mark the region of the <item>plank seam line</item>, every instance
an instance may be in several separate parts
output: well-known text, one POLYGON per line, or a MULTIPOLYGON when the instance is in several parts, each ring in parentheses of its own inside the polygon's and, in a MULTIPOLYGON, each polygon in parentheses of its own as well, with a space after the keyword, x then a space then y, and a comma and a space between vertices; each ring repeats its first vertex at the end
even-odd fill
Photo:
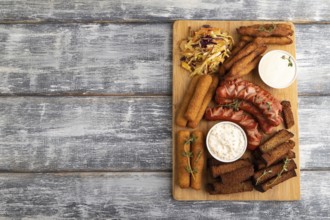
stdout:
MULTIPOLYGON (((86 171, 82 170, 76 171, 70 170, 44 171, 14 171, 16 170, 10 171, 6 171, 0 170, 0 175, 3 174, 49 174, 64 173, 68 174, 73 173, 71 174, 88 173, 101 173, 105 174, 118 173, 116 174, 125 173, 130 173, 132 174, 137 173, 135 174, 142 173, 155 173, 164 174, 169 173, 167 174, 172 174, 172 170, 161 170, 157 171, 153 170, 141 170, 137 171, 129 170, 110 171, 102 170, 92 170, 86 171)), ((330 172, 330 168, 312 168, 310 169, 301 169, 300 172, 330 172)))
MULTIPOLYGON (((0 20, 0 25, 4 25, 25 24, 171 24, 176 21, 179 20, 209 20, 207 19, 200 19, 196 18, 198 19, 185 19, 161 20, 163 19, 153 21, 153 20, 144 19, 134 20, 135 19, 129 20, 95 20, 88 21, 81 20, 83 21, 75 20, 8 20, 0 20)), ((330 21, 324 21, 302 20, 283 20, 273 19, 269 19, 267 20, 255 20, 258 21, 287 21, 291 22, 295 24, 304 25, 313 25, 311 24, 319 25, 324 24, 322 25, 329 24, 330 24, 330 21)), ((226 20, 222 19, 224 20, 211 20, 214 21, 230 21, 226 20)), ((231 21, 241 21, 243 20, 229 20, 231 21)))

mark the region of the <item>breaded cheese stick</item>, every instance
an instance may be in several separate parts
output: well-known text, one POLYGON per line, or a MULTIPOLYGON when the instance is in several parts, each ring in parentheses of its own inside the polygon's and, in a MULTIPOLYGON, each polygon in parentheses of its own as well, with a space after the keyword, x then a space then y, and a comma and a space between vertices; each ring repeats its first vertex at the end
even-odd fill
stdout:
POLYGON ((190 142, 187 143, 187 141, 190 137, 190 132, 187 130, 177 131, 176 153, 177 163, 178 183, 181 188, 189 188, 190 184, 190 174, 187 170, 187 167, 189 163, 189 157, 185 156, 190 153, 190 142))
POLYGON ((193 96, 197 83, 200 77, 201 76, 194 76, 191 80, 187 90, 182 100, 176 116, 176 120, 175 121, 178 126, 182 127, 186 127, 188 121, 184 116, 192 96, 193 96))
POLYGON ((188 123, 188 127, 192 128, 196 128, 203 117, 206 109, 213 97, 216 89, 218 85, 219 82, 219 78, 215 75, 213 75, 212 78, 212 83, 207 93, 204 98, 203 102, 199 111, 195 119, 196 120, 190 121, 188 123))
POLYGON ((209 75, 204 75, 200 77, 197 84, 193 95, 187 108, 187 110, 184 116, 185 116, 186 119, 190 121, 194 121, 201 107, 205 96, 208 91, 210 86, 212 82, 212 77, 209 75))
POLYGON ((200 190, 202 185, 202 180, 204 171, 204 167, 206 162, 206 155, 204 143, 205 143, 204 136, 202 132, 197 130, 192 132, 191 136, 195 137, 195 139, 192 143, 191 145, 191 149, 193 157, 191 159, 191 163, 192 169, 194 173, 194 178, 191 174, 191 188, 195 189, 196 190, 200 190))

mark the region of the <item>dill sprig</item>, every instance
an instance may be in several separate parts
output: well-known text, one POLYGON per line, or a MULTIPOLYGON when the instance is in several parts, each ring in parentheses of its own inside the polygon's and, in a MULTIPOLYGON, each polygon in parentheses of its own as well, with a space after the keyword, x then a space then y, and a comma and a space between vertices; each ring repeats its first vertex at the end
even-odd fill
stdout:
POLYGON ((289 55, 287 59, 285 55, 284 54, 281 58, 285 60, 288 60, 288 67, 292 67, 293 65, 292 61, 290 56, 289 55))
POLYGON ((235 111, 238 111, 239 109, 240 103, 241 105, 241 100, 235 99, 234 99, 232 103, 223 104, 219 105, 223 107, 231 108, 235 111))
POLYGON ((268 174, 272 173, 272 172, 271 168, 270 170, 266 171, 268 170, 264 170, 264 171, 261 176, 257 178, 256 185, 258 185, 258 184, 262 177, 263 177, 268 174))
POLYGON ((283 173, 288 171, 288 166, 291 160, 291 158, 290 160, 287 156, 286 159, 285 158, 284 163, 282 169, 278 175, 277 173, 277 176, 274 180, 274 181, 268 183, 267 185, 271 185, 277 181, 282 175, 283 173))

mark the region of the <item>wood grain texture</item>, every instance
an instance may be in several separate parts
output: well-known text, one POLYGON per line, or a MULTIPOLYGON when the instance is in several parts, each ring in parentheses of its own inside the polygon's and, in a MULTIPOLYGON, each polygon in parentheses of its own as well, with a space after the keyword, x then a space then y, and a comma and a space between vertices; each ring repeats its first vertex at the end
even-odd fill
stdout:
MULTIPOLYGON (((167 171, 171 170, 171 158, 172 154, 171 145, 171 97, 165 97, 93 97, 87 98, 51 97, 47 98, 35 97, 1 97, 0 104, 0 171, 39 172, 80 171, 167 171)), ((316 169, 330 169, 330 153, 329 149, 330 137, 328 126, 330 122, 329 111, 330 97, 299 97, 300 156, 301 169, 305 170, 316 169)))
MULTIPOLYGON (((108 24, 104 25, 96 24, 83 25, 45 24, 43 25, 0 25, 0 94, 15 95, 30 94, 53 95, 74 94, 85 95, 99 94, 103 95, 112 94, 160 94, 167 95, 171 94, 172 70, 171 54, 172 24, 108 24)), ((330 80, 330 64, 328 60, 330 53, 327 36, 330 36, 330 25, 296 25, 297 60, 299 69, 298 84, 298 92, 302 95, 330 95, 330 88, 327 84, 330 80)))
POLYGON ((329 180, 330 176, 330 171, 304 171, 302 175, 302 201, 290 202, 224 202, 212 201, 190 202, 182 202, 174 201, 171 196, 171 173, 93 173, 77 174, 73 173, 63 174, 0 174, 1 185, 0 192, 0 216, 5 217, 18 218, 23 217, 36 219, 60 219, 64 218, 79 219, 129 218, 136 219, 156 219, 160 218, 183 219, 212 219, 220 217, 224 219, 256 219, 265 217, 273 219, 328 219, 330 212, 329 206, 330 194, 329 190, 330 184, 329 180))
POLYGON ((234 1, 220 0, 222 1, 204 0, 184 0, 180 1, 166 0, 146 0, 138 0, 134 1, 124 0, 119 1, 115 0, 102 0, 98 1, 88 0, 84 1, 70 0, 49 1, 37 0, 30 1, 16 0, 0 0, 0 6, 1 10, 0 21, 4 22, 13 21, 60 22, 77 21, 82 22, 103 21, 169 21, 183 19, 196 19, 237 20, 278 20, 307 21, 330 21, 330 5, 328 1, 324 0, 308 1, 302 2, 298 0, 287 1, 283 0, 271 1, 250 1, 246 0, 234 1))
POLYGON ((77 24, 67 25, 49 24, 45 25, 0 25, 0 73, 1 77, 0 86, 0 93, 5 94, 71 94, 87 95, 92 94, 113 94, 170 93, 170 85, 171 81, 170 72, 170 46, 169 25, 128 24, 122 25, 102 25, 98 24, 82 25, 77 24), (167 33, 163 31, 162 27, 166 27, 167 33))
POLYGON ((144 98, 117 97, 69 98, 28 98, 0 98, 0 171, 47 171, 72 170, 76 171, 89 170, 105 170, 109 171, 128 170, 160 170, 169 169, 171 165, 171 128, 170 123, 171 115, 169 98, 160 98, 156 97, 144 98))

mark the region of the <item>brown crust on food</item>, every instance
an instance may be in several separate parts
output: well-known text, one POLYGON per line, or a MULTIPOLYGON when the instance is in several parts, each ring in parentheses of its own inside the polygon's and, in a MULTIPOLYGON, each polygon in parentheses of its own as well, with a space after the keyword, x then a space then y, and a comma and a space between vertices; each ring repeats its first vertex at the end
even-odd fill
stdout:
POLYGON ((257 42, 261 44, 274 45, 274 44, 277 45, 287 45, 292 43, 294 41, 291 38, 287 37, 258 37, 256 38, 256 42, 257 42))
POLYGON ((267 166, 267 167, 273 164, 281 158, 285 157, 291 149, 295 146, 295 142, 291 140, 288 141, 281 144, 269 151, 261 155, 262 158, 265 162, 267 166))
POLYGON ((196 138, 194 142, 192 142, 191 147, 192 156, 191 161, 191 167, 194 172, 195 169, 196 173, 194 173, 194 179, 191 174, 190 184, 191 188, 195 189, 196 190, 200 190, 202 185, 202 179, 204 175, 204 169, 206 157, 205 146, 205 141, 204 136, 202 131, 200 131, 196 130, 191 133, 191 136, 193 136, 196 138))
POLYGON ((203 75, 199 79, 192 97, 187 108, 185 115, 184 114, 185 118, 189 121, 192 121, 196 119, 198 113, 201 107, 205 96, 208 91, 210 86, 212 82, 212 77, 209 75, 203 75))
POLYGON ((235 184, 232 184, 226 185, 220 182, 212 183, 208 184, 206 187, 207 192, 212 195, 221 194, 229 194, 243 192, 249 191, 253 191, 253 186, 251 181, 247 181, 239 183, 235 184))
MULTIPOLYGON (((253 178, 255 184, 258 185, 259 185, 268 180, 279 174, 283 168, 284 164, 284 162, 277 164, 272 166, 258 171, 254 173, 253 178)), ((287 165, 287 169, 283 172, 287 172, 293 170, 297 168, 296 163, 295 164, 294 160, 290 160, 287 165)))
POLYGON ((256 188, 261 192, 265 192, 275 186, 287 180, 296 176, 298 176, 297 175, 294 169, 290 171, 285 173, 283 173, 278 179, 277 176, 258 186, 261 186, 256 188))
MULTIPOLYGON (((295 154, 294 152, 290 150, 287 154, 278 159, 274 164, 281 160, 286 158, 291 159, 295 158, 295 154)), ((257 170, 259 170, 263 169, 267 167, 263 160, 260 159, 256 161, 256 166, 257 170)))
POLYGON ((218 85, 219 81, 219 80, 218 76, 214 75, 212 77, 212 82, 204 98, 203 102, 195 119, 196 120, 190 121, 188 123, 188 127, 192 128, 196 128, 199 124, 204 115, 206 109, 213 97, 216 89, 218 85))
POLYGON ((261 152, 265 153, 271 150, 280 144, 281 144, 287 141, 294 136, 293 133, 289 132, 288 130, 282 129, 276 133, 270 138, 262 144, 261 144, 259 148, 261 151, 261 152))
POLYGON ((189 84, 188 88, 183 97, 181 101, 180 106, 177 112, 175 121, 176 125, 180 126, 181 127, 186 127, 188 121, 184 116, 185 113, 190 102, 191 98, 193 95, 200 76, 194 76, 191 80, 189 84))
POLYGON ((291 26, 292 25, 280 23, 282 24, 259 24, 248 26, 241 26, 241 27, 237 29, 238 34, 243 35, 245 35, 255 37, 266 37, 275 36, 284 37, 291 36, 293 35, 293 31, 291 27, 291 26))
POLYGON ((184 156, 183 155, 184 152, 190 152, 190 144, 185 144, 186 140, 190 139, 190 132, 187 130, 182 130, 177 132, 177 136, 176 149, 177 149, 176 153, 177 163, 178 183, 181 188, 189 188, 190 184, 190 173, 187 172, 186 167, 188 163, 188 158, 184 156))
POLYGON ((248 166, 237 169, 231 172, 220 175, 221 179, 223 184, 232 184, 242 182, 248 180, 254 173, 254 169, 252 165, 250 166, 248 166))
POLYGON ((282 101, 281 104, 283 108, 282 109, 283 117, 285 126, 287 129, 291 128, 294 124, 294 118, 293 113, 291 107, 291 105, 289 101, 282 101))
POLYGON ((239 51, 241 51, 242 48, 246 46, 248 42, 244 41, 239 41, 235 46, 231 52, 230 57, 226 59, 222 65, 220 66, 219 71, 220 76, 224 75, 226 72, 225 64, 229 62, 239 51))
POLYGON ((218 177, 223 174, 231 172, 243 167, 250 166, 251 166, 251 162, 247 160, 237 160, 237 161, 230 163, 221 164, 216 166, 211 166, 210 169, 212 177, 214 178, 218 177))

